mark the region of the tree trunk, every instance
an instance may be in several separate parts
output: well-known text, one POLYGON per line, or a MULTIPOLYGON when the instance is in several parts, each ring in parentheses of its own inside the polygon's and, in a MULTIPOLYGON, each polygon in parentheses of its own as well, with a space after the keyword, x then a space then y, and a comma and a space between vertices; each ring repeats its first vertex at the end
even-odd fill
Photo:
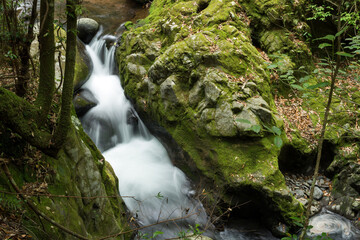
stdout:
MULTIPOLYGON (((336 55, 336 66, 332 69, 331 78, 331 84, 326 108, 321 131, 321 135, 319 140, 317 152, 316 164, 313 176, 312 183, 310 190, 310 196, 307 207, 306 212, 304 225, 301 233, 298 240, 304 240, 308 227, 311 210, 311 206, 314 198, 314 193, 315 185, 318 175, 321 157, 322 153, 322 149, 325 136, 326 128, 332 100, 335 84, 341 63, 341 59, 340 55, 336 55)), ((337 32, 341 32, 341 12, 342 0, 338 6, 338 17, 337 32)), ((337 38, 337 52, 340 52, 341 48, 341 34, 337 38)))
POLYGON ((34 39, 33 29, 37 14, 36 10, 37 4, 37 0, 33 0, 33 3, 31 15, 26 35, 24 41, 20 44, 19 49, 19 57, 21 62, 19 71, 18 80, 16 84, 16 93, 17 95, 22 97, 26 94, 27 90, 28 83, 30 79, 29 68, 30 70, 30 61, 31 57, 30 54, 30 50, 31 44, 34 39))
POLYGON ((67 12, 67 28, 66 51, 66 57, 65 68, 64 81, 62 93, 61 104, 61 110, 60 115, 54 137, 55 148, 60 149, 65 141, 68 131, 71 125, 71 108, 73 93, 73 83, 75 66, 76 54, 77 28, 77 21, 76 8, 78 4, 78 0, 66 0, 67 12))
POLYGON ((54 0, 41 0, 40 11, 40 31, 39 35, 40 57, 40 79, 38 91, 38 95, 35 103, 40 109, 38 122, 39 126, 44 125, 47 119, 47 116, 50 110, 54 92, 55 88, 55 59, 54 61, 55 53, 54 30, 54 0))

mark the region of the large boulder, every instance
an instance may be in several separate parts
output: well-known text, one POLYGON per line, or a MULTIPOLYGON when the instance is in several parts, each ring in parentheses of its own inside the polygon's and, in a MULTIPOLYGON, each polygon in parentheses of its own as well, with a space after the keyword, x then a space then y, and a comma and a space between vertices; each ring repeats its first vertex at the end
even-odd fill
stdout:
MULTIPOLYGON (((253 44, 249 16, 255 16, 259 12, 258 7, 229 0, 209 0, 167 2, 163 0, 154 0, 149 17, 122 35, 120 46, 117 51, 117 58, 126 94, 133 100, 139 113, 147 119, 151 131, 163 141, 175 163, 187 173, 189 177, 195 180, 202 176, 212 183, 211 188, 221 192, 220 199, 231 206, 251 199, 253 207, 266 218, 281 221, 292 222, 293 217, 300 215, 304 209, 296 202, 285 185, 284 178, 278 167, 278 157, 280 150, 274 143, 274 135, 267 128, 283 126, 276 116, 276 110, 270 86, 270 73, 266 66, 267 57, 265 52, 270 48, 257 49, 253 44), (201 174, 193 174, 190 170, 197 169, 201 174), (165 135, 162 126, 170 135, 165 135), (178 154, 170 153, 175 148, 178 154)), ((276 11, 287 11, 292 17, 287 25, 290 32, 294 27, 292 18, 301 23, 301 16, 292 14, 291 10, 298 8, 295 3, 289 8, 283 8, 283 1, 256 1, 260 2, 271 2, 274 12, 265 16, 266 28, 270 30, 278 29, 278 22, 271 19, 276 11)), ((293 37, 304 47, 299 49, 294 44, 283 50, 280 54, 289 54, 291 59, 297 60, 291 53, 296 49, 308 53, 308 48, 301 38, 301 34, 294 33, 293 37)), ((278 12, 281 17, 284 12, 278 12)), ((282 42, 287 45, 288 40, 282 42)))
POLYGON ((90 43, 90 42, 94 36, 95 36, 99 29, 99 25, 98 22, 90 18, 80 18, 77 23, 78 36, 82 42, 83 41, 86 44, 90 43))
MULTIPOLYGON (((80 122, 76 116, 72 116, 72 123, 66 140, 56 159, 36 151, 36 157, 32 155, 25 158, 21 157, 28 153, 24 152, 26 142, 19 137, 10 137, 11 132, 0 121, 0 148, 3 158, 12 159, 15 152, 23 161, 10 161, 7 165, 16 183, 24 192, 30 194, 26 197, 31 200, 41 212, 59 224, 76 233, 90 239, 108 236, 129 229, 125 215, 126 211, 122 200, 113 196, 119 196, 117 184, 117 179, 113 170, 90 139, 83 131, 80 122)), ((26 208, 25 202, 21 203, 14 194, 4 194, 0 205, 9 202, 13 202, 17 205, 6 205, 6 211, 14 210, 15 214, 21 211, 21 220, 20 225, 35 239, 51 239, 53 235, 60 239, 69 240, 74 237, 40 218, 30 209, 26 208), (17 206, 11 208, 7 206, 17 206)), ((6 175, 1 171, 0 176, 0 191, 14 192, 6 175)), ((121 237, 118 239, 129 239, 131 235, 121 237)))

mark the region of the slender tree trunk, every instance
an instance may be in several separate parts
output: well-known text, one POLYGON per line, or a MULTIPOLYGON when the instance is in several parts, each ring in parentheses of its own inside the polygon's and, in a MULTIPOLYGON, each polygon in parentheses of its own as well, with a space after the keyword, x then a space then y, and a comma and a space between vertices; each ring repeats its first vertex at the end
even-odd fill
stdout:
POLYGON ((33 30, 37 14, 36 7, 37 9, 37 0, 33 0, 32 10, 30 19, 26 35, 24 41, 19 47, 19 56, 21 60, 20 59, 21 62, 19 72, 18 81, 16 85, 16 94, 21 97, 25 95, 27 91, 28 81, 29 83, 30 77, 29 71, 30 69, 30 61, 31 57, 30 54, 30 50, 31 44, 34 39, 34 35, 33 30))
MULTIPOLYGON (((298 240, 304 240, 309 224, 309 220, 310 216, 312 203, 314 198, 314 192, 316 180, 318 176, 319 169, 322 152, 322 150, 328 119, 330 108, 332 101, 333 94, 337 77, 339 71, 341 58, 340 55, 336 55, 336 65, 331 74, 331 84, 326 108, 321 131, 321 134, 318 145, 316 163, 312 183, 310 190, 310 196, 307 207, 306 212, 304 226, 298 240)), ((341 32, 341 22, 340 18, 342 1, 338 4, 338 17, 337 32, 341 32)), ((337 37, 337 52, 340 52, 341 48, 341 35, 337 37)))
POLYGON ((61 106, 61 110, 60 115, 54 137, 55 148, 60 149, 65 141, 68 131, 71 125, 71 108, 73 93, 73 83, 75 67, 76 53, 77 29, 77 21, 76 8, 78 4, 78 0, 66 0, 67 12, 67 28, 66 51, 66 57, 65 68, 64 81, 62 93, 61 106))
POLYGON ((40 108, 38 123, 39 127, 40 126, 44 125, 47 119, 47 116, 50 110, 54 92, 55 88, 55 59, 54 61, 55 53, 54 30, 54 0, 41 0, 40 11, 40 31, 39 35, 40 57, 40 79, 38 91, 38 95, 35 103, 40 108))

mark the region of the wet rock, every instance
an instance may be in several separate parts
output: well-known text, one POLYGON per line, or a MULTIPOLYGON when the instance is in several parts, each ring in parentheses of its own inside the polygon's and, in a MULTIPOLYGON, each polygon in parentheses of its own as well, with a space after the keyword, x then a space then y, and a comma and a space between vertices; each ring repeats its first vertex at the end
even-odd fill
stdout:
POLYGON ((127 124, 135 126, 139 125, 138 124, 139 119, 138 118, 135 114, 134 110, 132 109, 130 109, 127 113, 127 124))
POLYGON ((86 90, 80 90, 75 96, 73 100, 73 102, 77 116, 80 117, 84 116, 91 108, 95 107, 98 103, 98 101, 90 91, 86 90))
POLYGON ((77 25, 78 35, 79 39, 85 43, 86 44, 90 43, 90 42, 94 36, 95 36, 99 29, 99 24, 94 20, 90 18, 82 18, 78 20, 77 25))
POLYGON ((118 39, 114 36, 108 35, 104 36, 103 38, 105 41, 107 49, 108 49, 112 46, 116 44, 117 40, 118 39))

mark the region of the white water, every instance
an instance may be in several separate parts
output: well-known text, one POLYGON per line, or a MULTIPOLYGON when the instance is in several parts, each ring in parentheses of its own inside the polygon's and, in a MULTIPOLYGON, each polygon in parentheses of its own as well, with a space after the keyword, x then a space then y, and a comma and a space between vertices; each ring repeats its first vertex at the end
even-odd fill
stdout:
POLYGON ((208 223, 208 218, 200 202, 192 198, 193 192, 190 187, 190 183, 182 171, 173 166, 165 149, 157 139, 151 135, 141 121, 125 96, 118 77, 113 75, 114 63, 113 57, 115 48, 106 49, 104 40, 95 38, 86 48, 94 64, 92 75, 82 88, 90 91, 99 102, 97 106, 93 108, 81 119, 85 130, 103 153, 106 159, 112 166, 119 180, 119 191, 122 196, 131 196, 135 198, 124 198, 125 204, 141 226, 144 226, 172 219, 178 219, 175 224, 173 221, 147 228, 144 232, 151 236, 153 231, 164 231, 160 238, 176 237, 179 232, 188 229, 190 225, 199 224, 204 229, 208 223), (128 123, 129 116, 139 119, 134 123, 128 123))
MULTIPOLYGON (((194 193, 191 189, 189 181, 181 170, 173 166, 165 149, 157 139, 150 134, 127 99, 121 86, 119 77, 114 74, 114 46, 108 50, 105 46, 105 40, 99 38, 100 32, 86 48, 93 62, 93 71, 91 76, 82 88, 90 91, 98 101, 98 105, 90 110, 81 120, 85 130, 102 152, 106 159, 112 166, 119 180, 119 191, 122 196, 131 196, 135 198, 124 198, 125 204, 141 226, 145 226, 165 221, 166 223, 144 229, 143 232, 151 236, 154 231, 160 231, 165 232, 156 239, 177 237, 178 232, 188 230, 190 225, 200 224, 200 230, 210 229, 205 233, 217 239, 230 240, 263 240, 276 239, 266 230, 257 228, 256 232, 240 226, 227 229, 219 234, 211 233, 213 227, 210 223, 201 203, 193 198, 194 193), (137 121, 129 121, 129 118, 138 119, 137 121), (176 221, 166 221, 171 219, 180 219, 176 221)), ((351 226, 349 220, 328 212, 326 212, 312 218, 310 224, 314 226, 309 235, 314 236, 328 231, 335 240, 354 240, 359 239, 359 232, 351 226)))
POLYGON ((353 226, 349 220, 337 214, 331 212, 327 210, 323 210, 322 212, 318 214, 311 218, 309 224, 313 227, 309 230, 308 235, 312 237, 318 236, 325 232, 330 237, 334 240, 356 240, 360 239, 360 231, 353 226))

